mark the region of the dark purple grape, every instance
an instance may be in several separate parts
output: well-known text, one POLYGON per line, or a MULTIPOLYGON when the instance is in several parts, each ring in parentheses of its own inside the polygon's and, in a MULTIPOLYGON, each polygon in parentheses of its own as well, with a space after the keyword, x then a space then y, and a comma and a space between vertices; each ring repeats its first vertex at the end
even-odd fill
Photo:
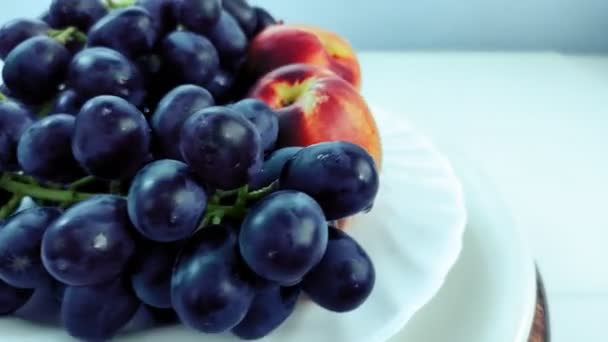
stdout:
POLYGON ((50 20, 60 27, 74 26, 86 32, 93 24, 107 13, 107 9, 106 8, 101 0, 53 0, 49 9, 50 20))
POLYGON ((244 32, 248 36, 252 36, 255 32, 257 26, 258 20, 255 10, 252 6, 250 6, 246 0, 223 0, 222 4, 224 9, 233 17, 234 17, 244 32))
POLYGON ((321 206, 328 220, 338 220, 372 208, 379 186, 379 176, 373 159, 364 149, 357 145, 349 142, 336 141, 316 144, 307 147, 300 152, 286 164, 280 179, 280 188, 301 191, 313 197, 321 206))
POLYGON ((128 7, 121 9, 115 10, 111 12, 98 21, 90 30, 88 34, 87 44, 90 46, 101 46, 113 49, 125 55, 133 58, 149 52, 154 46, 156 42, 157 34, 151 15, 144 8, 138 7, 128 7))
POLYGON ((214 99, 208 91, 201 87, 194 85, 183 85, 175 88, 165 95, 159 103, 154 114, 150 122, 153 131, 158 141, 163 155, 171 159, 180 160, 182 159, 179 145, 181 130, 184 123, 191 115, 198 111, 211 106, 215 104, 214 99))
POLYGON ((49 11, 47 10, 46 10, 38 16, 38 19, 46 24, 51 28, 55 29, 59 29, 61 28, 59 24, 52 18, 49 11))
POLYGON ((69 51, 61 44, 52 38, 44 36, 36 36, 28 39, 20 44, 11 51, 6 58, 4 67, 2 71, 3 80, 8 88, 19 98, 31 103, 40 103, 45 101, 52 97, 57 91, 60 84, 64 81, 66 72, 71 58, 69 51))
POLYGON ((260 277, 285 285, 291 285, 300 281, 322 258, 327 245, 327 223, 322 211, 318 204, 309 196, 303 193, 292 191, 278 191, 266 197, 250 210, 241 227, 239 238, 240 251, 248 266, 260 277))
POLYGON ((321 262, 304 278, 303 285, 304 290, 314 302, 329 310, 337 312, 344 312, 351 311, 359 307, 368 298, 372 291, 375 283, 375 272, 373 264, 370 258, 357 242, 345 233, 334 227, 330 227, 327 250, 321 262))
POLYGON ((136 66, 123 55, 116 51, 103 47, 87 48, 79 53, 73 58, 69 68, 67 84, 69 88, 75 89, 86 99, 101 95, 112 95, 121 97, 132 103, 133 105, 138 106, 143 103, 145 96, 145 92, 143 76, 136 66))
POLYGON ((179 23, 189 30, 199 33, 207 33, 219 19, 222 6, 222 0, 176 0, 176 12, 179 23))
POLYGON ((44 21, 26 18, 20 18, 9 21, 0 28, 0 58, 5 59, 10 52, 18 45, 24 41, 32 37, 42 35, 46 35, 50 28, 44 21))
POLYGON ((221 226, 210 226, 197 232, 195 236, 188 240, 178 259, 172 276, 171 289, 172 304, 182 322, 192 328, 207 333, 217 333, 229 330, 235 326, 244 318, 253 299, 254 292, 252 275, 248 271, 238 256, 237 247, 237 237, 231 229, 221 226))
POLYGON ((42 264, 40 253, 41 243, 44 232, 53 221, 61 215, 61 211, 57 208, 45 207, 36 207, 23 210, 9 217, 6 222, 0 230, 0 278, 12 286, 23 288, 36 288, 50 281, 49 275, 42 264))
POLYGON ((80 178, 85 174, 73 156, 71 146, 75 123, 75 117, 67 114, 54 114, 37 121, 25 130, 18 144, 17 153, 19 164, 25 173, 41 180, 46 181, 62 183, 70 183, 80 178))
POLYGON ((255 30, 255 34, 256 34, 262 31, 268 27, 277 24, 277 22, 275 18, 267 11, 263 8, 259 7, 254 7, 256 13, 257 19, 257 26, 255 30))
POLYGON ((268 335, 277 328, 293 313, 301 292, 300 286, 286 287, 281 287, 277 285, 271 285, 257 291, 257 292, 246 316, 236 327, 232 329, 232 333, 244 340, 250 340, 259 339, 268 335))
POLYGON ((251 178, 250 187, 255 190, 268 186, 279 179, 282 171, 287 161, 294 157, 297 153, 301 151, 303 147, 286 147, 275 151, 266 159, 260 171, 251 178))
POLYGON ((211 107, 198 112, 191 116, 185 123, 181 132, 180 147, 184 159, 203 181, 212 187, 227 190, 234 189, 247 184, 249 177, 257 172, 261 166, 262 152, 260 135, 251 123, 239 113, 227 107, 211 107))
POLYGON ((221 69, 220 69, 211 81, 206 84, 205 88, 211 93, 218 103, 225 103, 229 101, 233 94, 231 94, 235 79, 235 76, 231 72, 221 69))
POLYGON ((123 179, 131 177, 135 174, 142 164, 148 160, 150 145, 150 130, 143 114, 135 107, 124 99, 114 96, 100 96, 87 101, 78 115, 76 120, 72 144, 72 150, 76 159, 90 174, 103 179, 123 179))
POLYGON ((247 37, 235 19, 226 11, 222 11, 220 18, 210 31, 206 35, 213 44, 223 59, 237 59, 246 53, 248 42, 247 37))
POLYGON ((17 146, 22 134, 35 120, 35 116, 31 113, 29 109, 22 104, 8 99, 0 100, 0 171, 13 171, 19 168, 17 157, 17 146))
POLYGON ((219 68, 219 59, 218 52, 210 41, 206 38, 191 32, 183 31, 175 31, 166 36, 162 44, 162 51, 167 73, 177 84, 184 84, 189 83, 204 86, 214 77, 219 68))
POLYGON ((146 9, 151 16, 157 32, 162 35, 174 29, 177 25, 177 20, 174 11, 175 0, 137 0, 135 4, 136 6, 140 6, 146 9))
POLYGON ((122 277, 102 284, 81 287, 73 286, 68 287, 65 292, 61 310, 61 320, 68 333, 73 337, 87 341, 103 341, 110 340, 125 326, 138 310, 140 303, 126 281, 122 277))
POLYGON ((128 334, 140 332, 149 332, 153 329, 176 325, 179 324, 179 319, 173 309, 156 308, 143 303, 129 322, 121 329, 120 334, 128 334))
POLYGON ((153 241, 162 242, 172 242, 184 239, 191 235, 197 228, 207 206, 207 196, 204 190, 195 180, 187 165, 179 161, 171 160, 158 160, 147 165, 138 172, 131 185, 128 197, 128 210, 131 220, 138 231, 145 237, 153 241))
POLYGON ((122 272, 134 253, 135 243, 132 233, 134 229, 129 220, 127 209, 127 201, 120 197, 109 195, 99 195, 76 204, 70 208, 46 230, 42 243, 42 260, 47 271, 56 279, 68 285, 78 286, 96 284, 106 282, 116 277, 122 272))
POLYGON ((170 287, 172 270, 176 260, 179 249, 177 244, 164 244, 147 242, 139 245, 138 250, 133 262, 133 266, 130 280, 133 288, 138 298, 146 304, 158 308, 171 308, 171 302, 170 287))
POLYGON ((8 315, 13 313, 25 305, 33 295, 34 290, 30 289, 22 289, 13 287, 4 282, 0 280, 0 316, 4 315, 8 315))
POLYGON ((85 101, 75 90, 71 89, 65 89, 58 94, 56 98, 50 113, 57 114, 66 114, 77 115, 85 101))
POLYGON ((231 107, 246 117, 251 122, 254 124, 260 134, 264 151, 270 151, 274 149, 278 137, 279 129, 278 115, 265 103, 257 99, 244 99, 235 103, 231 107))

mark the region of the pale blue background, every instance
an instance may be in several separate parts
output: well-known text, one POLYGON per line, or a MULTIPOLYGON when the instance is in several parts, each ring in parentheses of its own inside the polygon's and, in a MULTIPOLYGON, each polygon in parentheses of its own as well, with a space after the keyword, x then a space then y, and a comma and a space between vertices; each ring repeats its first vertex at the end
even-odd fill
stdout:
MULTIPOLYGON (((347 37, 359 49, 417 49, 534 50, 552 50, 593 52, 608 51, 608 0, 371 0, 251 0, 256 4, 264 5, 277 15, 287 20, 315 24, 332 29, 347 37)), ((41 10, 51 0, 2 0, 0 7, 0 22, 19 15, 33 15, 41 10)))

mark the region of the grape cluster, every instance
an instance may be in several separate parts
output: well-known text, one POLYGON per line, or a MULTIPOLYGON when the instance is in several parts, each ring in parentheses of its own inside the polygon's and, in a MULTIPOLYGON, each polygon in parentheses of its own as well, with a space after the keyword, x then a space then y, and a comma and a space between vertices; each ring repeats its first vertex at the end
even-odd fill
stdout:
POLYGON ((60 322, 70 335, 85 340, 109 340, 121 331, 140 307, 170 310, 185 325, 205 333, 231 332, 242 339, 258 339, 272 332, 288 318, 303 292, 328 311, 345 312, 358 308, 371 294, 375 278, 373 263, 358 243, 335 226, 339 220, 371 209, 380 184, 374 161, 362 147, 343 141, 329 141, 310 146, 276 147, 279 126, 277 114, 262 101, 240 97, 238 80, 249 42, 259 31, 276 23, 269 13, 242 0, 53 0, 48 11, 38 19, 16 19, 0 27, 0 58, 4 59, 0 104, 0 314, 10 314, 20 309, 37 290, 53 289, 61 303, 60 322))

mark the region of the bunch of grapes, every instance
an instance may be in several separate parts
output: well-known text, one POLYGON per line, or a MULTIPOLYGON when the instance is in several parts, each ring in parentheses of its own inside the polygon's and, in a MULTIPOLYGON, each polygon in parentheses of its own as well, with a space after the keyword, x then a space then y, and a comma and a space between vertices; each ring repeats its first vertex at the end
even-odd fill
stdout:
POLYGON ((308 146, 277 146, 279 127, 278 115, 262 101, 239 97, 239 75, 250 39, 276 21, 262 8, 253 7, 242 0, 53 0, 49 10, 38 19, 17 19, 0 27, 0 56, 4 61, 2 94, 0 98, 0 218, 0 314, 11 314, 23 306, 36 290, 56 288, 61 305, 60 320, 70 335, 85 340, 107 340, 118 334, 141 306, 173 311, 181 323, 205 333, 231 332, 244 340, 265 337, 285 321, 293 311, 301 292, 329 311, 344 312, 358 308, 371 293, 376 275, 371 260, 358 243, 335 226, 337 221, 371 209, 379 187, 378 174, 373 159, 362 147, 339 140, 308 146))

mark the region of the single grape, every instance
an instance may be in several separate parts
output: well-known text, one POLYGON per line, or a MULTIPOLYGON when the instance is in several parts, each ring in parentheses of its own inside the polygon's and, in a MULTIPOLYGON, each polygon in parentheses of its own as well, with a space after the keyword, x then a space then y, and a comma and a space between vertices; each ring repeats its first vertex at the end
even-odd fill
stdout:
POLYGON ((248 43, 247 37, 235 19, 226 11, 222 11, 218 21, 210 30, 206 35, 213 44, 219 53, 222 59, 237 59, 240 57, 245 55, 248 43))
POLYGON ((49 9, 50 20, 60 27, 74 26, 86 32, 90 27, 107 13, 107 9, 106 8, 101 0, 53 0, 49 9))
POLYGON ((219 19, 222 6, 222 0, 180 0, 176 2, 176 11, 179 23, 189 30, 199 33, 207 33, 219 19))
POLYGON ((145 95, 145 90, 143 77, 135 65, 119 52, 103 47, 86 48, 74 57, 69 68, 67 83, 68 87, 76 90, 86 99, 101 95, 112 95, 122 97, 136 106, 142 105, 145 95))
POLYGON ((267 11, 263 8, 259 7, 254 7, 256 13, 257 19, 257 26, 255 30, 255 34, 256 34, 262 31, 268 27, 277 24, 277 22, 275 18, 267 11))
POLYGON ((146 242, 138 246, 138 250, 133 262, 133 267, 131 273, 131 284, 138 298, 146 304, 158 308, 171 308, 171 302, 170 287, 172 271, 176 260, 179 249, 177 244, 165 244, 146 242))
POLYGON ((13 171, 19 168, 17 157, 17 146, 22 134, 34 121, 35 117, 25 105, 8 99, 0 100, 0 171, 13 171))
POLYGON ((140 6, 146 9, 150 14, 157 33, 162 35, 174 29, 177 25, 177 19, 174 12, 174 8, 175 0, 137 0, 135 4, 136 6, 140 6))
POLYGON ((145 237, 153 241, 164 242, 171 242, 184 239, 191 235, 197 228, 207 206, 207 197, 205 191, 195 180, 187 165, 179 161, 171 160, 157 160, 147 165, 139 171, 131 184, 128 197, 128 210, 131 220, 138 231, 145 237))
POLYGON ((66 71, 70 62, 70 53, 64 46, 52 38, 44 36, 36 36, 28 39, 20 44, 11 51, 5 60, 5 64, 2 72, 3 80, 12 93, 18 97, 32 103, 40 103, 52 97, 56 92, 60 84, 64 81, 66 71))
POLYGON ((211 94, 203 88, 195 85, 183 85, 175 88, 165 95, 159 103, 150 121, 150 124, 160 146, 163 155, 169 158, 177 160, 182 160, 181 153, 179 149, 179 143, 182 126, 189 117, 196 112, 205 108, 213 106, 215 102, 211 94))
POLYGON ((214 77, 218 70, 219 66, 219 58, 218 53, 213 45, 207 38, 191 32, 183 31, 175 31, 166 36, 162 44, 162 52, 166 67, 166 74, 170 76, 177 84, 183 84, 187 83, 204 86, 214 77))
POLYGON ((211 93, 218 103, 226 103, 232 98, 233 94, 231 93, 235 80, 234 74, 224 69, 220 69, 216 74, 212 80, 206 84, 205 88, 211 93))
POLYGON ((229 330, 238 324, 245 316, 253 300, 254 292, 252 277, 240 259, 237 252, 237 238, 233 231, 226 227, 220 226, 210 226, 197 232, 195 236, 188 240, 179 257, 174 269, 171 285, 171 297, 173 306, 182 322, 192 328, 207 333, 217 333, 229 330))
POLYGON ((372 262, 368 255, 357 242, 345 233, 334 227, 329 227, 329 239, 326 253, 320 263, 304 278, 303 285, 304 290, 314 302, 331 311, 340 312, 352 311, 362 305, 372 292, 375 282, 375 270, 372 262))
POLYGON ((205 109, 194 114, 186 121, 181 132, 180 147, 184 159, 201 178, 205 182, 212 187, 227 190, 234 189, 247 184, 249 177, 257 172, 261 166, 262 152, 260 136, 255 127, 244 117, 232 109, 218 106, 205 109))
POLYGON ((305 274, 321 260, 327 245, 327 223, 322 211, 318 204, 309 196, 303 193, 292 191, 278 191, 266 197, 250 210, 241 227, 239 238, 240 250, 244 259, 250 268, 261 277, 285 285, 290 285, 299 282, 305 274))
POLYGON ((106 282, 116 277, 122 272, 134 253, 135 243, 132 233, 133 229, 127 213, 127 201, 121 197, 109 195, 99 195, 76 204, 65 211, 63 215, 47 228, 42 240, 42 260, 47 271, 56 279, 68 285, 77 286, 96 284, 106 282))
POLYGON ((124 99, 114 96, 100 96, 87 101, 78 115, 76 120, 72 143, 72 151, 77 161, 92 175, 105 179, 125 179, 133 176, 144 162, 148 160, 150 145, 150 130, 143 114, 135 107, 124 99))
POLYGON ((236 327, 232 329, 232 333, 244 340, 250 340, 259 339, 268 335, 277 328, 293 313, 301 292, 300 286, 285 287, 281 287, 277 285, 271 285, 257 291, 253 301, 246 316, 236 327))
POLYGON ((303 149, 302 147, 297 147, 288 147, 282 148, 271 153, 264 163, 260 171, 253 176, 250 182, 250 187, 255 190, 270 186, 273 182, 278 181, 284 167, 287 162, 303 149))
POLYGON ((58 208, 46 207, 35 207, 21 211, 10 216, 0 230, 0 278, 10 285, 21 288, 36 288, 50 281, 49 275, 43 267, 40 255, 40 248, 43 235, 48 226, 62 214, 58 208))
POLYGON ((75 159, 72 153, 71 144, 76 118, 67 114, 55 114, 46 117, 32 124, 29 128, 25 130, 18 144, 17 153, 17 157, 22 170, 27 174, 44 181, 63 183, 69 183, 74 181, 83 176, 84 173, 75 159))
POLYGON ((90 46, 101 46, 113 49, 125 55, 133 58, 148 52, 154 47, 157 36, 156 30, 150 14, 144 8, 138 7, 129 7, 121 9, 114 10, 99 20, 90 30, 88 34, 87 44, 90 46))
POLYGON ((87 341, 102 341, 111 340, 119 331, 136 313, 141 304, 134 294, 127 281, 121 277, 106 283, 87 286, 71 286, 66 288, 61 310, 61 320, 68 333, 73 337, 87 341))
POLYGON ((22 289, 11 286, 1 280, 0 281, 0 316, 12 314, 26 304, 32 296, 35 290, 29 289, 22 289))
POLYGON ((234 17, 244 32, 248 36, 252 36, 255 32, 256 26, 257 28, 258 19, 254 8, 248 4, 247 0, 223 0, 222 4, 224 9, 233 17, 234 17))
POLYGON ((370 210, 377 194, 379 185, 379 176, 373 159, 362 147, 348 142, 336 141, 321 143, 306 147, 286 164, 280 179, 281 188, 302 191, 313 197, 322 207, 328 220, 336 220, 356 214, 362 211, 370 210))
POLYGON ((71 89, 65 89, 59 93, 56 98, 50 113, 59 114, 66 114, 77 115, 85 101, 75 90, 71 89))
POLYGON ((11 51, 18 45, 24 41, 32 37, 46 34, 51 28, 43 21, 35 19, 24 18, 20 18, 9 21, 0 28, 0 58, 4 60, 11 51))
POLYGON ((256 99, 244 99, 235 103, 231 107, 246 117, 249 121, 253 123, 260 133, 262 144, 264 151, 270 151, 274 149, 278 137, 279 129, 279 122, 277 114, 264 102, 256 99))

